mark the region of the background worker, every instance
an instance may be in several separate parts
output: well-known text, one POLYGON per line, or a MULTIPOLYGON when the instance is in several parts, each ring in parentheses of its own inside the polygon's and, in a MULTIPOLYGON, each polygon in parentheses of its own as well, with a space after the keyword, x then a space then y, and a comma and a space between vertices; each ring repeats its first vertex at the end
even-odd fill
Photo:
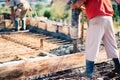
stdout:
POLYGON ((20 29, 19 24, 20 19, 22 21, 22 25, 21 30, 25 30, 26 28, 26 14, 27 10, 31 11, 31 8, 27 0, 6 0, 6 2, 11 9, 11 18, 12 22, 14 22, 16 32, 17 31, 20 29))
POLYGON ((114 75, 116 74, 120 74, 120 62, 118 53, 117 44, 115 39, 113 23, 112 17, 114 12, 112 7, 112 3, 111 0, 77 0, 77 3, 75 3, 71 4, 71 9, 80 8, 81 6, 81 2, 84 3, 86 9, 86 13, 88 20, 88 25, 86 41, 86 51, 85 55, 86 59, 86 69, 85 73, 84 73, 81 75, 85 76, 89 78, 93 78, 94 77, 93 73, 94 69, 94 62, 96 58, 99 51, 99 48, 101 41, 102 40, 104 44, 107 55, 108 58, 112 58, 112 61, 113 59, 115 69, 110 72, 110 73, 106 75, 109 77, 116 76, 114 75), (112 73, 112 76, 111 75, 112 73))

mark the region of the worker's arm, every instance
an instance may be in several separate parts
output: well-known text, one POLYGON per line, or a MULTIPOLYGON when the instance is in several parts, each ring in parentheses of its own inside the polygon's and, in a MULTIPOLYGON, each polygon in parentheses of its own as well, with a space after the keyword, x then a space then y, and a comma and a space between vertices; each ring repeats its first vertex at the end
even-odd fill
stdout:
POLYGON ((84 0, 77 0, 76 3, 73 3, 70 5, 71 9, 79 9, 84 2, 82 1, 84 0))
POLYGON ((77 2, 76 3, 72 3, 70 6, 71 9, 80 9, 84 11, 85 9, 84 2, 86 2, 86 0, 77 0, 77 2))
POLYGON ((11 21, 14 22, 15 18, 15 14, 14 7, 10 7, 11 11, 11 21))
POLYGON ((14 6, 10 6, 9 3, 10 5, 10 0, 6 0, 6 4, 9 5, 11 14, 11 22, 13 22, 15 18, 14 15, 15 15, 14 6))
POLYGON ((27 12, 28 11, 32 11, 32 9, 29 5, 29 8, 25 9, 24 8, 21 12, 21 18, 25 17, 25 16, 27 12))
POLYGON ((21 18, 25 17, 27 10, 22 10, 21 13, 21 18))

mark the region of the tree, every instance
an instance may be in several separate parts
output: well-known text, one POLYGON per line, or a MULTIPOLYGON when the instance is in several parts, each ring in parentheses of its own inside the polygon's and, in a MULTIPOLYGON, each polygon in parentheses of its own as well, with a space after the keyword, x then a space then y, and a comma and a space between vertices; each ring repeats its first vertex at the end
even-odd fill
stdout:
POLYGON ((114 12, 113 19, 113 20, 117 21, 119 17, 119 13, 117 5, 113 5, 114 12))
POLYGON ((119 18, 120 16, 120 5, 117 5, 118 10, 119 14, 119 18))
POLYGON ((5 4, 0 5, 4 8, 5 6, 5 4))
POLYGON ((44 12, 44 17, 47 17, 49 20, 51 16, 51 12, 47 10, 44 12))

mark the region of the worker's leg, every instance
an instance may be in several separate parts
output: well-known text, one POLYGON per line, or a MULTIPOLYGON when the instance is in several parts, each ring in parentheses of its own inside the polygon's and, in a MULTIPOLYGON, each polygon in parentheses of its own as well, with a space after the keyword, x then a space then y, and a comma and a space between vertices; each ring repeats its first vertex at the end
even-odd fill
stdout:
POLYGON ((26 30, 26 18, 24 18, 26 17, 22 18, 22 30, 26 30))
POLYGON ((106 17, 106 22, 105 20, 106 24, 105 22, 106 26, 105 24, 106 29, 105 27, 105 33, 102 40, 103 40, 103 44, 104 43, 107 54, 108 58, 118 58, 119 57, 118 54, 117 43, 116 43, 114 31, 113 26, 112 17, 106 17))
POLYGON ((87 31, 86 44, 86 54, 85 52, 86 60, 86 70, 85 75, 88 77, 93 77, 94 65, 93 65, 95 60, 97 56, 97 54, 99 50, 99 46, 101 42, 102 38, 104 34, 104 23, 101 17, 97 17, 92 19, 89 21, 89 27, 87 31))
POLYGON ((14 24, 15 26, 15 31, 18 31, 19 29, 19 20, 21 19, 16 17, 15 20, 14 24))
POLYGON ((103 36, 105 31, 104 32, 105 28, 104 30, 104 24, 105 24, 102 18, 102 16, 98 16, 100 17, 96 17, 90 20, 88 25, 89 25, 88 29, 87 29, 86 44, 86 51, 85 55, 87 60, 94 61, 96 59, 97 55, 97 54, 99 51, 99 47, 103 36))
MULTIPOLYGON (((120 75, 120 62, 118 53, 117 44, 115 38, 114 32, 113 25, 112 17, 107 17, 106 20, 106 27, 105 34, 103 38, 103 43, 104 43, 108 58, 112 58, 112 59, 114 63, 115 69, 114 68, 113 73, 119 73, 120 75)), ((114 76, 115 75, 110 73, 108 76, 112 76, 110 75, 114 76)))

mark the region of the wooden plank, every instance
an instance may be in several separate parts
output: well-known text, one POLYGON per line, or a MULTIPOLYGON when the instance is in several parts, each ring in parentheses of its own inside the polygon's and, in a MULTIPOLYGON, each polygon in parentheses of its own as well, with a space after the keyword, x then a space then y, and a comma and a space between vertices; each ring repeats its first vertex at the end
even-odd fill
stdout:
POLYGON ((15 34, 26 33, 30 31, 28 30, 24 30, 22 31, 17 31, 5 32, 0 32, 0 34, 15 34))
POLYGON ((57 55, 51 54, 42 50, 39 50, 40 52, 46 54, 46 55, 51 57, 55 57, 57 55))
POLYGON ((30 18, 28 22, 29 25, 32 26, 37 26, 38 24, 38 20, 37 22, 35 18, 30 18))
POLYGON ((30 23, 31 18, 29 16, 26 20, 26 25, 28 25, 29 27, 30 23))
MULTIPOLYGON (((29 59, 26 61, 24 60, 9 62, 1 64, 0 65, 0 80, 17 80, 23 78, 35 76, 45 74, 51 73, 64 70, 68 69, 75 68, 82 66, 85 66, 85 58, 84 53, 74 53, 76 54, 71 54, 63 56, 47 57, 38 57, 29 59)), ((105 61, 107 61, 108 60, 106 54, 105 50, 103 50, 98 54, 100 54, 97 59, 95 63, 99 63, 105 61)))
POLYGON ((13 28, 14 26, 14 24, 10 22, 12 21, 8 19, 2 19, 4 20, 0 20, 0 25, 1 23, 0 28, 13 28))
POLYGON ((42 28, 40 29, 45 30, 47 29, 47 24, 44 22, 38 22, 38 28, 42 28))
POLYGON ((17 54, 16 57, 17 57, 23 60, 27 61, 28 59, 27 58, 17 54))
POLYGON ((4 21, 0 21, 0 29, 6 28, 5 27, 5 22, 4 21))
POLYGON ((0 64, 0 80, 18 80, 18 79, 27 77, 39 75, 51 73, 59 71, 68 69, 78 67, 85 65, 84 54, 80 53, 75 53, 77 54, 72 54, 63 56, 51 57, 53 58, 49 57, 43 58, 39 57, 27 60, 28 61, 23 60, 11 62, 0 64))
MULTIPOLYGON (((51 50, 52 49, 58 48, 60 45, 52 43, 53 42, 48 41, 45 39, 43 39, 43 42, 42 47, 39 48, 42 49, 42 50, 47 52, 51 50)), ((41 45, 40 44, 40 46, 41 46, 41 45)))
POLYGON ((28 38, 27 39, 25 35, 20 35, 19 38, 17 38, 17 35, 3 35, 1 36, 2 38, 15 42, 15 43, 18 43, 22 45, 38 50, 41 49, 41 43, 40 43, 40 39, 43 39, 44 40, 43 43, 42 43, 43 45, 42 45, 44 49, 44 51, 49 51, 51 49, 57 48, 60 45, 52 44, 52 43, 50 43, 50 42, 46 41, 44 39, 48 38, 48 37, 43 37, 43 38, 33 38, 33 37, 30 37, 28 36, 28 38), (26 39, 25 41, 24 39, 26 39), (31 40, 31 39, 33 39, 31 40), (48 45, 50 45, 48 46, 48 45), (47 46, 46 46, 47 45, 47 46), (49 48, 48 48, 49 47, 49 48))
MULTIPOLYGON (((1 63, 14 60, 17 60, 18 56, 15 55, 19 55, 20 56, 18 57, 23 56, 27 58, 31 57, 35 57, 41 54, 39 51, 35 51, 33 52, 29 52, 21 53, 15 54, 17 53, 13 54, 8 54, 7 52, 0 54, 0 62, 3 62, 1 63)), ((11 53, 13 53, 12 51, 11 53)), ((9 53, 10 53, 10 52, 9 51, 9 53)))
POLYGON ((15 25, 12 23, 11 24, 11 20, 6 19, 4 20, 5 22, 5 28, 11 28, 15 25))
POLYGON ((62 44, 66 44, 71 43, 66 41, 67 40, 63 40, 52 38, 48 38, 44 39, 44 40, 49 42, 53 44, 61 45, 62 44))
POLYGON ((59 26, 58 28, 58 32, 68 35, 70 34, 69 31, 70 33, 69 28, 68 26, 59 26))
MULTIPOLYGON (((0 54, 0 62, 3 63, 9 61, 18 60, 18 58, 19 58, 26 61, 28 60, 28 58, 32 57, 36 57, 41 55, 41 54, 46 56, 42 56, 44 57, 48 56, 49 57, 55 57, 57 55, 51 54, 50 53, 40 50, 33 52, 20 53, 16 54, 12 54, 4 53, 0 54)), ((9 51, 9 53, 10 53, 10 52, 9 51)))
POLYGON ((46 30, 50 32, 56 32, 57 30, 57 25, 52 24, 51 22, 47 22, 47 29, 46 30))

